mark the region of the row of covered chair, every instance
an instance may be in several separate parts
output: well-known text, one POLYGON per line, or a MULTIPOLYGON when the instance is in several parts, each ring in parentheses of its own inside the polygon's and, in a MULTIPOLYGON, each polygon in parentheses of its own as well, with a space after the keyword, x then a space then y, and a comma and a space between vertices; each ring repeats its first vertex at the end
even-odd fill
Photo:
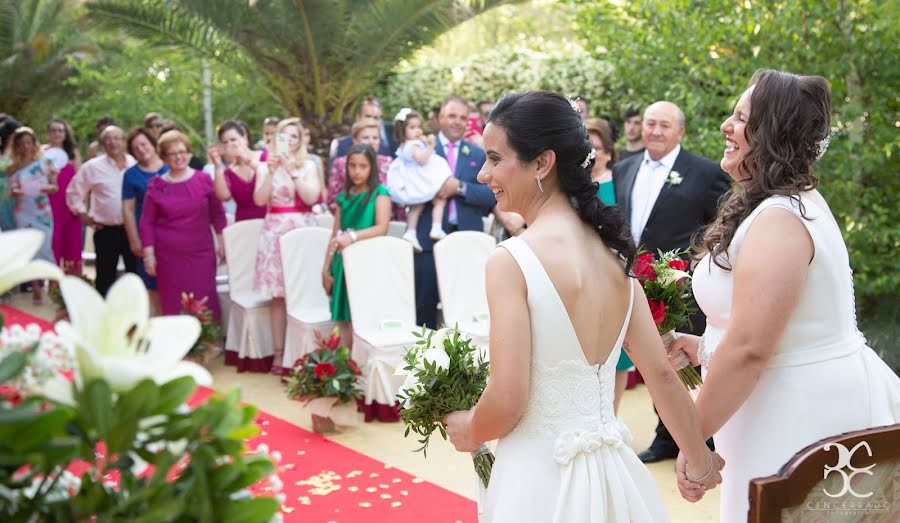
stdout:
MULTIPOLYGON (((366 403, 393 404, 402 379, 394 375, 404 352, 418 340, 411 332, 421 329, 415 323, 415 288, 412 245, 394 235, 406 225, 399 222, 388 235, 355 243, 343 250, 344 268, 353 326, 353 355, 363 370, 362 384, 366 403)), ((284 362, 288 365, 315 348, 315 330, 325 334, 333 328, 328 298, 322 286, 321 273, 331 233, 327 216, 319 217, 318 227, 300 228, 286 233, 280 240, 285 281, 287 317, 284 362)), ((226 333, 226 362, 236 364, 239 370, 257 370, 255 362, 270 362, 273 355, 269 315, 269 299, 253 291, 256 243, 263 220, 246 220, 226 227, 223 234, 228 276, 226 300, 230 302, 226 333)), ((485 290, 484 268, 488 255, 495 245, 494 238, 482 232, 456 232, 436 244, 434 253, 445 325, 457 325, 477 343, 486 345, 489 335, 489 318, 485 290)))

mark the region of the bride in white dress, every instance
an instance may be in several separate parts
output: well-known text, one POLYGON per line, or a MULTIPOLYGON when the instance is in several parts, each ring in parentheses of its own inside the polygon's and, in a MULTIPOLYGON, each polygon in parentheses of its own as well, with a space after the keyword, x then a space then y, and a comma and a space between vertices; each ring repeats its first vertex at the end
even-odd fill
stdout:
MULTIPOLYGON (((720 166, 742 186, 720 206, 718 218, 705 233, 704 246, 707 253, 694 272, 693 287, 696 298, 707 317, 707 327, 702 339, 682 334, 670 350, 685 349, 703 364, 704 384, 696 404, 705 436, 715 435, 716 448, 729 464, 723 471, 720 517, 722 523, 745 522, 748 514, 748 486, 751 479, 775 474, 796 452, 828 436, 900 422, 900 380, 867 345, 856 325, 853 285, 848 253, 838 226, 824 199, 815 189, 818 181, 810 169, 825 147, 818 144, 830 133, 830 87, 824 78, 762 70, 757 73, 722 127, 728 145, 720 166)), ((679 482, 687 498, 698 499, 703 492, 692 490, 689 482, 679 482)))
POLYGON ((503 242, 488 259, 486 281, 491 320, 490 354, 491 374, 486 390, 473 410, 451 413, 446 419, 448 436, 459 451, 472 451, 484 442, 497 439, 496 458, 481 517, 481 522, 595 522, 660 522, 669 521, 653 478, 628 445, 629 431, 613 414, 614 372, 624 341, 645 379, 662 418, 687 456, 687 472, 710 489, 719 483, 720 458, 706 448, 692 401, 669 365, 640 286, 625 273, 635 251, 622 214, 596 199, 597 187, 591 181, 591 149, 583 122, 564 97, 548 91, 506 95, 493 110, 483 135, 487 158, 478 180, 490 186, 502 211, 520 213, 529 225, 522 235, 503 242))

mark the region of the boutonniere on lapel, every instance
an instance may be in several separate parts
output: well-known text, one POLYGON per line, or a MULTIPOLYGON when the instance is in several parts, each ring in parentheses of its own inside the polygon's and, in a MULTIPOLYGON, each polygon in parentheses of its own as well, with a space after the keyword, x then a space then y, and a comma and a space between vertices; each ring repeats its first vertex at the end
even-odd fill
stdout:
POLYGON ((679 172, 673 170, 669 173, 666 184, 674 186, 676 186, 683 182, 683 178, 679 172))
POLYGON ((468 156, 470 153, 469 147, 467 145, 463 145, 461 149, 461 153, 466 156, 468 156))

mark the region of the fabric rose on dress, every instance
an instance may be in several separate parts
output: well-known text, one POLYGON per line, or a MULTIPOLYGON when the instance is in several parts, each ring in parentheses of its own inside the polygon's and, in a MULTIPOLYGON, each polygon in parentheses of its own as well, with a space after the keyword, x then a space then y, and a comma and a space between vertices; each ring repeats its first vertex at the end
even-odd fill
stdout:
POLYGON ((661 324, 664 320, 666 315, 665 312, 665 306, 664 302, 660 301, 652 300, 648 300, 648 302, 653 319, 656 325, 661 324))

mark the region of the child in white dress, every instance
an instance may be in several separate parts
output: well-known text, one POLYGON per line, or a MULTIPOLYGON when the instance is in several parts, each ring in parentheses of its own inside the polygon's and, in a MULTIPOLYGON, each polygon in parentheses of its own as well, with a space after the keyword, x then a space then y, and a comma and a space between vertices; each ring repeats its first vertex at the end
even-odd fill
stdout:
POLYGON ((393 201, 399 205, 411 206, 407 216, 407 230, 402 237, 412 244, 416 252, 423 251, 416 237, 417 226, 426 202, 432 202, 432 225, 429 235, 435 241, 445 238, 446 233, 442 228, 443 215, 448 199, 437 196, 442 187, 453 177, 446 159, 434 153, 435 135, 424 136, 421 115, 413 110, 406 108, 399 112, 394 121, 394 136, 400 144, 396 158, 389 167, 386 183, 393 201))

